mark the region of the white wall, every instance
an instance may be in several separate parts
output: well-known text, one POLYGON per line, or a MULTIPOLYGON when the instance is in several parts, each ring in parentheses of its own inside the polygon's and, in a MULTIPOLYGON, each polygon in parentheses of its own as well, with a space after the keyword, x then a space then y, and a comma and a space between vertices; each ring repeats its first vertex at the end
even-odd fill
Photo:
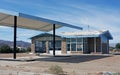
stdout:
MULTIPOLYGON (((56 50, 55 53, 56 54, 60 55, 61 53, 62 55, 61 50, 56 50)), ((53 54, 53 50, 50 50, 49 53, 52 54, 53 54)))

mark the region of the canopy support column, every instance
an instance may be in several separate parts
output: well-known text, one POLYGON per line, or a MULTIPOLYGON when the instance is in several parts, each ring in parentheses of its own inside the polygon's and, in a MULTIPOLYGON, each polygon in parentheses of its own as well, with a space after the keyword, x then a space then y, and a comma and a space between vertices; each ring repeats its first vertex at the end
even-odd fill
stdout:
POLYGON ((55 57, 55 24, 53 24, 53 54, 55 57))
POLYGON ((13 58, 16 59, 16 50, 17 46, 16 48, 16 42, 17 30, 17 16, 14 16, 14 47, 13 51, 14 49, 13 53, 14 51, 13 58))

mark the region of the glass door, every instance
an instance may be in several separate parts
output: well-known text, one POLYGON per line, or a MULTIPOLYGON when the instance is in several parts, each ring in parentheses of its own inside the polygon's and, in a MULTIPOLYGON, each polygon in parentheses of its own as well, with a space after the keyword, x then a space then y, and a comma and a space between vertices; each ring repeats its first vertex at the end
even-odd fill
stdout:
POLYGON ((71 51, 76 51, 76 43, 71 43, 71 51))

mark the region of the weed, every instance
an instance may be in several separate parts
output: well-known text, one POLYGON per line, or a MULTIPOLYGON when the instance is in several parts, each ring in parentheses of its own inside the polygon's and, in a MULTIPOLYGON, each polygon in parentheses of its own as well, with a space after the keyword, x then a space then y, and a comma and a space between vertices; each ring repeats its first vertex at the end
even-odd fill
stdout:
POLYGON ((14 75, 11 73, 7 74, 10 75, 14 75))
POLYGON ((35 73, 34 75, 41 75, 39 73, 35 73))
POLYGON ((120 71, 119 73, 115 73, 112 75, 120 75, 120 71))
POLYGON ((57 65, 53 65, 49 68, 49 72, 53 74, 59 75, 63 75, 63 71, 62 67, 61 67, 57 65))
POLYGON ((6 65, 6 67, 9 67, 9 65, 6 65))

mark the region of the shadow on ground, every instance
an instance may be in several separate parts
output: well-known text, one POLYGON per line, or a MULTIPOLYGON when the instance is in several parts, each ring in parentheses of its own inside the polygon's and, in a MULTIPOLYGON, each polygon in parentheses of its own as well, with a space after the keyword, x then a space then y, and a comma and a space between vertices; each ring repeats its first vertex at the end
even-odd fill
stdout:
POLYGON ((104 58, 111 57, 111 56, 95 55, 74 55, 70 56, 61 56, 63 57, 59 56, 53 57, 43 58, 35 59, 35 61, 44 61, 53 62, 57 62, 70 63, 77 63, 90 61, 104 58))
POLYGON ((24 59, 26 58, 18 59, 0 59, 0 60, 9 61, 19 61, 23 62, 24 60, 24 62, 37 61, 43 61, 52 62, 56 62, 69 63, 78 63, 90 61, 94 60, 101 59, 109 57, 112 57, 109 55, 72 55, 68 56, 54 56, 56 57, 52 56, 39 56, 40 58, 24 59), (41 57, 42 57, 42 58, 41 59, 41 57))

